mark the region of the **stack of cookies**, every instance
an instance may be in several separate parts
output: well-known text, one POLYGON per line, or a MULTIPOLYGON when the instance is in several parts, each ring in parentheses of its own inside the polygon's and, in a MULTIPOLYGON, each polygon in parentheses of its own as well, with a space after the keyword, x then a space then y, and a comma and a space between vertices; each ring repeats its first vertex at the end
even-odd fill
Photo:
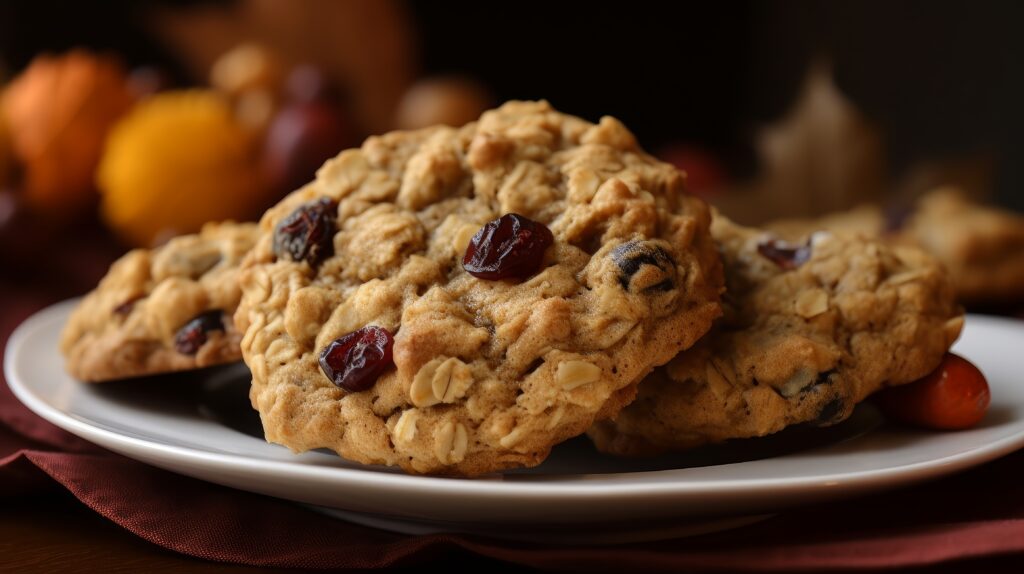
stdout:
POLYGON ((510 102, 462 128, 436 127, 369 138, 360 149, 346 150, 321 168, 316 179, 269 210, 258 225, 217 223, 151 251, 137 250, 124 256, 70 317, 61 342, 70 373, 84 381, 103 381, 244 360, 252 374, 251 403, 261 416, 266 439, 299 452, 323 447, 359 463, 398 466, 411 473, 471 476, 541 463, 555 444, 587 432, 600 450, 621 454, 649 453, 766 434, 800 423, 831 425, 847 417, 858 402, 882 387, 910 382, 932 372, 959 333, 964 319, 945 269, 919 248, 858 234, 824 231, 787 243, 774 234, 733 224, 684 191, 684 174, 644 153, 629 130, 610 116, 595 124, 555 111, 546 102, 510 102))

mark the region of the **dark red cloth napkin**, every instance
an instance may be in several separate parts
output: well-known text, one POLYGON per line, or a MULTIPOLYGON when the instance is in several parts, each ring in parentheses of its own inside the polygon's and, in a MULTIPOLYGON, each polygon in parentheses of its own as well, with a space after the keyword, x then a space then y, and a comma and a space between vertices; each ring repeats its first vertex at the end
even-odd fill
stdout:
MULTIPOLYGON (((525 565, 550 569, 603 571, 624 569, 777 572, 836 570, 867 570, 930 565, 951 561, 1024 552, 1024 451, 950 478, 881 495, 795 510, 748 527, 704 536, 651 543, 596 547, 559 547, 481 539, 465 535, 402 536, 333 519, 285 501, 218 486, 153 468, 104 450, 48 424, 20 405, 5 383, 0 388, 0 497, 50 496, 56 483, 91 509, 145 540, 182 554, 217 561, 262 566, 321 568, 374 568, 423 562, 472 553, 525 565)), ((0 340, 5 341, 15 324, 48 302, 37 296, 0 288, 5 307, 0 316, 0 340)))

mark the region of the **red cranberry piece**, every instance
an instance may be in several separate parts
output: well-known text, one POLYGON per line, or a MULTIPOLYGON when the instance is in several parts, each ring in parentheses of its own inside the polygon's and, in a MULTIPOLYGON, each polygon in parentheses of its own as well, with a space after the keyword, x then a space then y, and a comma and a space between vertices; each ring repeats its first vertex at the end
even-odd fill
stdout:
POLYGON ((811 258, 811 246, 809 242, 803 245, 793 245, 780 240, 771 239, 762 241, 757 246, 758 252, 775 263, 781 268, 785 270, 792 270, 797 268, 811 258))
POLYGON ((552 233, 545 225, 517 214, 507 214, 486 224, 472 237, 463 259, 463 265, 466 271, 477 278, 492 280, 511 278, 523 279, 536 272, 541 265, 545 251, 554 241, 552 233))
POLYGON ((350 392, 364 391, 372 387, 380 375, 393 364, 392 357, 393 338, 390 332, 382 327, 371 325, 345 335, 335 340, 324 348, 320 355, 319 364, 325 375, 337 386, 350 392))
POLYGON ((274 230, 273 251, 279 258, 287 254, 292 261, 305 261, 313 267, 325 258, 333 254, 333 237, 336 230, 336 219, 337 203, 328 198, 322 198, 302 205, 281 221, 274 230))
POLYGON ((221 310, 213 310, 197 315, 177 331, 174 341, 175 349, 181 354, 192 355, 196 353, 208 339, 207 334, 211 331, 224 331, 221 310))

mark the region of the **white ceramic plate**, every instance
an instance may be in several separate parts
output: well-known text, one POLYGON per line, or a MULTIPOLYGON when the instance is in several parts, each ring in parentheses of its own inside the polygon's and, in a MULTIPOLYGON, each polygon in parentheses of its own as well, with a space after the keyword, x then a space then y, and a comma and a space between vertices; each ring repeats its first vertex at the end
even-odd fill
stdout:
POLYGON ((596 453, 583 438, 562 445, 538 468, 469 480, 410 476, 391 469, 354 465, 322 451, 298 455, 258 438, 259 423, 247 400, 247 371, 241 366, 98 385, 83 385, 66 375, 57 348, 58 334, 75 301, 68 301, 43 310, 22 324, 9 340, 4 367, 8 383, 21 401, 42 417, 72 433, 127 456, 172 471, 232 487, 314 505, 346 519, 405 532, 465 531, 496 536, 563 542, 619 542, 700 532, 747 522, 759 515, 805 504, 890 488, 945 475, 998 457, 1024 446, 1024 384, 1020 351, 1024 348, 1024 322, 972 315, 955 350, 977 364, 986 374, 994 396, 986 420, 976 429, 951 433, 916 431, 885 426, 871 407, 863 405, 849 421, 828 429, 794 429, 777 436, 662 458, 641 460, 617 459, 596 453))

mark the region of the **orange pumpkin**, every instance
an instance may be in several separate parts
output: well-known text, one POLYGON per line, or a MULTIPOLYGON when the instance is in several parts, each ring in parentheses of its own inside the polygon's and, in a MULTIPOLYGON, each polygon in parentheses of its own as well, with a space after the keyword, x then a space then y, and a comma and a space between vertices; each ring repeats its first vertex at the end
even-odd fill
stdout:
POLYGON ((12 149, 23 170, 21 184, 24 200, 29 207, 47 215, 62 216, 78 213, 95 202, 94 175, 109 128, 133 105, 133 97, 127 85, 125 70, 118 60, 81 51, 73 51, 61 56, 42 55, 36 58, 11 84, 4 94, 0 108, 9 127, 12 149))

